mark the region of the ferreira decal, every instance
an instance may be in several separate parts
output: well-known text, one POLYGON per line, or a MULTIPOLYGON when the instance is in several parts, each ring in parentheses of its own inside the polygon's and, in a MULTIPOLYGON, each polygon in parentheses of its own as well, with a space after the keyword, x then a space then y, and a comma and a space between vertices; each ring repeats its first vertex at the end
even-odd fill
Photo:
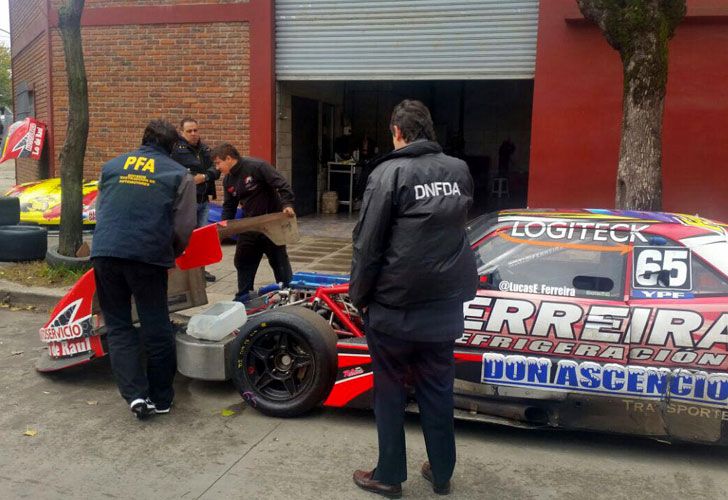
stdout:
POLYGON ((479 295, 464 305, 464 334, 456 341, 458 345, 487 349, 505 350, 536 354, 565 355, 602 361, 627 361, 642 365, 652 363, 668 366, 692 365, 728 369, 728 312, 722 312, 713 319, 691 310, 654 307, 632 307, 616 305, 582 304, 544 301, 539 304, 519 298, 496 298, 479 295))

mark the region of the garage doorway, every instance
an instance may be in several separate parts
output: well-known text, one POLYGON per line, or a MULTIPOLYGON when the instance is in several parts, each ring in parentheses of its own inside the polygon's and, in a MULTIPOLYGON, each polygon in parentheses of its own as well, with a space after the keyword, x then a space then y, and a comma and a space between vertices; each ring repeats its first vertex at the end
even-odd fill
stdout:
MULTIPOLYGON (((309 211, 314 199, 320 207, 321 194, 328 188, 326 172, 329 160, 356 160, 359 189, 355 189, 355 200, 361 197, 366 162, 393 149, 388 125, 392 108, 404 98, 419 99, 430 108, 438 141, 447 154, 463 159, 467 163, 475 184, 475 204, 471 216, 495 209, 525 207, 526 202, 530 153, 531 112, 533 97, 533 80, 518 80, 404 81, 313 81, 279 81, 278 96, 284 112, 278 117, 279 137, 290 134, 292 147, 288 147, 285 141, 279 141, 277 155, 279 164, 291 158, 293 183, 297 198, 302 196, 309 211), (321 109, 326 104, 332 124, 325 126, 321 123, 321 109), (315 103, 320 108, 314 120, 300 118, 313 112, 315 103), (317 148, 317 159, 313 158, 313 143, 317 148), (309 101, 307 113, 300 107, 309 101), (345 134, 346 128, 352 130, 349 138, 345 134), (313 131, 317 126, 318 131, 314 138, 313 131)), ((347 193, 341 192, 338 198, 346 200, 347 193)), ((346 212, 348 207, 342 206, 341 213, 346 212)), ((338 191, 345 187, 333 186, 338 191)))
POLYGON ((315 168, 318 162, 319 136, 319 103, 315 100, 294 96, 291 100, 291 112, 292 128, 295 132, 292 136, 292 186, 295 196, 295 210, 299 217, 316 213, 317 186, 315 168))

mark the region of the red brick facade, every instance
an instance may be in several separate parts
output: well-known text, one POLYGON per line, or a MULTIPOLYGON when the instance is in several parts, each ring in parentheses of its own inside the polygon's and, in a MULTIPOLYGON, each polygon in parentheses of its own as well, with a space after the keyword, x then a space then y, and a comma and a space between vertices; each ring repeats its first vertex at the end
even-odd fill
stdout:
MULTIPOLYGON (((90 127, 84 169, 86 179, 96 178, 103 162, 139 145, 145 122, 160 116, 176 123, 188 114, 198 119, 204 140, 211 146, 226 141, 232 142, 244 154, 250 154, 251 100, 251 23, 239 11, 249 3, 233 0, 86 0, 82 32, 89 93, 90 127), (149 9, 175 5, 182 7, 149 23, 149 9), (222 4, 241 4, 228 16, 220 11, 211 18, 210 11, 222 4), (120 24, 115 16, 119 14, 138 21, 120 24), (194 22, 198 14, 205 19, 201 22, 194 22)), ((65 139, 68 107, 67 88, 62 40, 57 25, 57 8, 64 0, 51 0, 51 14, 45 15, 46 0, 10 0, 12 40, 24 30, 24 19, 43 19, 45 31, 32 43, 21 48, 13 60, 15 81, 33 80, 36 91, 36 116, 50 124, 51 175, 58 175, 58 158, 65 139), (33 9, 42 9, 42 15, 29 15, 33 9), (47 64, 49 52, 53 64, 47 64)), ((37 179, 37 162, 18 162, 18 182, 37 179)), ((263 0, 256 4, 264 7, 271 3, 263 0)))
MULTIPOLYGON (((134 26, 88 27, 83 30, 84 56, 88 78, 90 127, 84 170, 87 179, 98 176, 100 166, 106 161, 139 145, 144 125, 152 118, 163 117, 177 123, 185 114, 198 118, 204 140, 211 145, 228 140, 247 153, 249 147, 249 59, 248 26, 240 23, 217 23, 204 25, 187 24, 134 26)), ((65 123, 68 108, 65 69, 62 44, 58 30, 54 29, 52 42, 53 52, 53 91, 55 126, 54 145, 56 153, 60 152, 65 138, 65 123)))
MULTIPOLYGON (((245 0, 85 0, 85 9, 95 8, 112 7, 147 6, 174 5, 205 4, 222 4, 249 3, 245 0)), ((57 8, 66 0, 52 0, 53 6, 57 8)))

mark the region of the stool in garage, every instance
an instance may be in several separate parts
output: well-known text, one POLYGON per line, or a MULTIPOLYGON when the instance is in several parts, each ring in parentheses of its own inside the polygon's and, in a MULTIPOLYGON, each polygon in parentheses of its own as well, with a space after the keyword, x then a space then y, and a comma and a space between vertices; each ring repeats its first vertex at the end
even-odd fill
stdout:
POLYGON ((495 198, 509 197, 509 190, 508 179, 504 177, 497 177, 492 180, 492 184, 491 193, 495 198))

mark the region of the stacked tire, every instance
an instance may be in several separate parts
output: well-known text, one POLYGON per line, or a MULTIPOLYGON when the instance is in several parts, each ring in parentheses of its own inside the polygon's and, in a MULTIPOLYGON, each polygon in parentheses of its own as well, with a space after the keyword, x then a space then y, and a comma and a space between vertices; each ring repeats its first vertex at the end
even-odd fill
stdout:
POLYGON ((20 200, 16 197, 0 197, 0 261, 9 262, 40 260, 45 259, 47 250, 47 230, 39 226, 25 225, 20 225, 20 200))

